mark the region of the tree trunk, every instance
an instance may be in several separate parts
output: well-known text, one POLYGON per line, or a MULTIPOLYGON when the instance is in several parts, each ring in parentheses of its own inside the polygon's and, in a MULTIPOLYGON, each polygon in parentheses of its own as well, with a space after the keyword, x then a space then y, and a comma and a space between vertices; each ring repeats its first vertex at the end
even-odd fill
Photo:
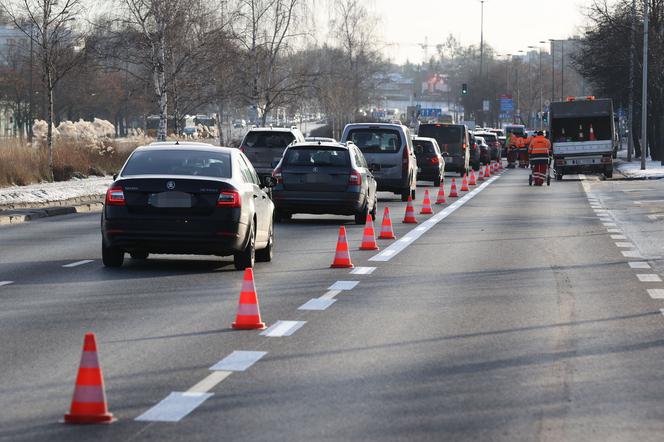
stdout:
POLYGON ((165 39, 162 28, 161 37, 159 40, 159 44, 157 56, 157 62, 153 69, 154 81, 157 96, 159 97, 159 105, 160 117, 159 126, 157 134, 157 140, 164 141, 167 139, 168 114, 167 110, 168 106, 168 98, 166 89, 165 60, 165 39))
POLYGON ((49 68, 46 73, 48 102, 47 123, 48 124, 47 131, 48 166, 48 179, 51 183, 54 181, 53 158, 53 126, 54 114, 53 91, 53 86, 52 75, 49 68))
POLYGON ((223 100, 219 100, 218 105, 217 103, 218 111, 217 122, 217 126, 219 138, 219 145, 222 146, 224 145, 223 123, 224 109, 223 100))

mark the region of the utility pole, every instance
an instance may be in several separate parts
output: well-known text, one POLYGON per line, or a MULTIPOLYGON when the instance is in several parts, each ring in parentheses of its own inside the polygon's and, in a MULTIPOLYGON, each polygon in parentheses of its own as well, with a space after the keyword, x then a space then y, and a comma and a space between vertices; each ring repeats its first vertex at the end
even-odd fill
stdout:
POLYGON ((564 57, 564 40, 560 40, 561 44, 561 101, 564 101, 565 97, 564 92, 564 74, 565 70, 564 57))
POLYGON ((630 57, 629 80, 628 125, 628 147, 627 158, 628 162, 631 162, 634 149, 633 128, 634 130, 633 119, 634 86, 635 77, 634 70, 635 38, 636 28, 636 0, 632 0, 632 19, 630 37, 630 57))
POLYGON ((481 6, 481 32, 480 53, 480 66, 479 77, 481 78, 483 70, 483 64, 484 42, 483 34, 484 18, 484 4, 485 0, 480 0, 481 6))
POLYGON ((643 38, 643 70, 642 93, 642 135, 641 170, 646 170, 646 156, 648 152, 647 128, 648 110, 648 49, 649 15, 649 0, 644 0, 644 15, 643 19, 644 23, 643 38))
POLYGON ((30 24, 30 67, 29 90, 29 101, 28 132, 28 139, 30 143, 32 143, 33 137, 33 73, 33 66, 34 62, 33 49, 33 26, 34 25, 30 24))
POLYGON ((555 47, 555 40, 553 39, 549 39, 549 41, 551 45, 551 59, 552 63, 551 64, 551 89, 550 102, 554 102, 555 100, 555 57, 554 53, 555 47))

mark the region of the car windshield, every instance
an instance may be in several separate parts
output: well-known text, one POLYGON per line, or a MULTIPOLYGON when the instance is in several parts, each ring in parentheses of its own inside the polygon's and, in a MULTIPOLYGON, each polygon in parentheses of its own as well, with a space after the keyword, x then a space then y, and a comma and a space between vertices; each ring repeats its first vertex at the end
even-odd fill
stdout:
POLYGON ((492 143, 497 141, 497 138, 495 134, 490 134, 486 133, 481 136, 485 139, 486 142, 490 142, 492 143))
POLYGON ((299 147, 297 148, 291 148, 287 150, 284 160, 284 164, 288 166, 317 166, 350 167, 350 160, 348 151, 344 149, 340 149, 316 147, 299 147))
POLYGON ((414 149, 416 154, 434 154, 436 153, 432 142, 430 141, 418 140, 414 140, 413 143, 414 149))
POLYGON ((417 135, 436 138, 440 146, 441 144, 463 143, 463 136, 461 127, 457 126, 431 125, 421 125, 417 135))
POLYGON ((221 178, 231 178, 231 158, 229 153, 197 150, 177 149, 179 150, 151 150, 137 151, 132 154, 122 172, 122 177, 140 175, 178 175, 199 176, 221 178))
POLYGON ((257 147, 278 148, 285 149, 295 138, 293 134, 289 132, 265 131, 251 131, 246 136, 242 145, 243 148, 252 148, 257 147))
POLYGON ((398 131, 390 129, 368 128, 350 130, 348 136, 348 140, 353 142, 364 153, 394 153, 399 152, 401 145, 401 138, 398 131))

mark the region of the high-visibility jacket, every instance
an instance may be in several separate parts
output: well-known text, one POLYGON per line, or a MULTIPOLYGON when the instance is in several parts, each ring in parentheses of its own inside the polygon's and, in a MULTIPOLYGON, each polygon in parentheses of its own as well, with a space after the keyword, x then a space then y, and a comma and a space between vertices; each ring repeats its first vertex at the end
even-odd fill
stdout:
POLYGON ((524 147, 529 147, 533 137, 532 137, 528 135, 524 140, 524 147))
POLYGON ((529 145, 529 155, 549 155, 551 149, 551 145, 549 141, 546 137, 542 136, 534 136, 532 140, 529 145))
POLYGON ((523 138, 519 136, 516 137, 516 141, 515 143, 516 147, 520 149, 525 147, 524 140, 524 138, 523 138))

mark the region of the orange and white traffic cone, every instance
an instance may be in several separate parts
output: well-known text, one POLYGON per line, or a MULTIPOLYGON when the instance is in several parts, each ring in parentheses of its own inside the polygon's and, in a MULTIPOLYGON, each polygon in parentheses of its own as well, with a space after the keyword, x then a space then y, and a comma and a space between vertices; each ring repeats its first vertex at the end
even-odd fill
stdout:
POLYGON ((115 420, 113 416, 108 410, 102 373, 98 358, 96 340, 94 333, 87 333, 85 336, 82 354, 71 405, 69 413, 64 415, 64 422, 70 424, 85 424, 110 423, 115 420))
POLYGON ((341 225, 339 232, 338 240, 334 259, 331 268, 352 268, 354 267, 351 261, 347 239, 345 227, 341 225))
POLYGON ((464 174, 462 182, 461 191, 469 191, 468 183, 466 174, 464 174))
POLYGON ((363 239, 359 250, 378 250, 379 248, 376 241, 373 220, 371 214, 367 214, 366 222, 364 231, 363 235, 363 239))
POLYGON ((484 173, 483 168, 480 167, 477 181, 480 182, 484 181, 484 173))
POLYGON ((426 188, 425 193, 423 200, 423 205, 420 214, 426 215, 427 214, 433 214, 433 210, 432 210, 430 198, 428 188, 427 190, 426 188))
POLYGON ((412 199, 409 195, 404 220, 403 218, 403 223, 410 224, 416 224, 417 222, 417 218, 416 220, 412 201, 412 199))
POLYGON ((491 175, 491 173, 489 165, 486 165, 485 172, 485 178, 489 178, 491 175))
POLYGON ((445 183, 441 182, 438 193, 436 202, 434 203, 438 205, 447 203, 446 202, 444 184, 445 183))
POLYGON ((232 323, 232 328, 245 330, 262 329, 266 328, 266 324, 262 322, 259 308, 258 299, 254 282, 253 268, 247 268, 244 273, 243 280, 236 317, 236 321, 232 323))
POLYGON ((390 215, 389 208, 385 206, 383 217, 380 235, 379 234, 379 239, 396 239, 393 229, 390 215))
POLYGON ((452 178, 451 188, 450 190, 449 197, 452 198, 456 198, 459 196, 457 190, 456 183, 454 178, 452 178))
POLYGON ((476 177, 473 169, 471 169, 471 173, 469 181, 469 185, 472 186, 476 186, 477 184, 476 177))
POLYGON ((589 129, 589 141, 594 141, 598 140, 596 138, 592 124, 590 124, 589 129))

